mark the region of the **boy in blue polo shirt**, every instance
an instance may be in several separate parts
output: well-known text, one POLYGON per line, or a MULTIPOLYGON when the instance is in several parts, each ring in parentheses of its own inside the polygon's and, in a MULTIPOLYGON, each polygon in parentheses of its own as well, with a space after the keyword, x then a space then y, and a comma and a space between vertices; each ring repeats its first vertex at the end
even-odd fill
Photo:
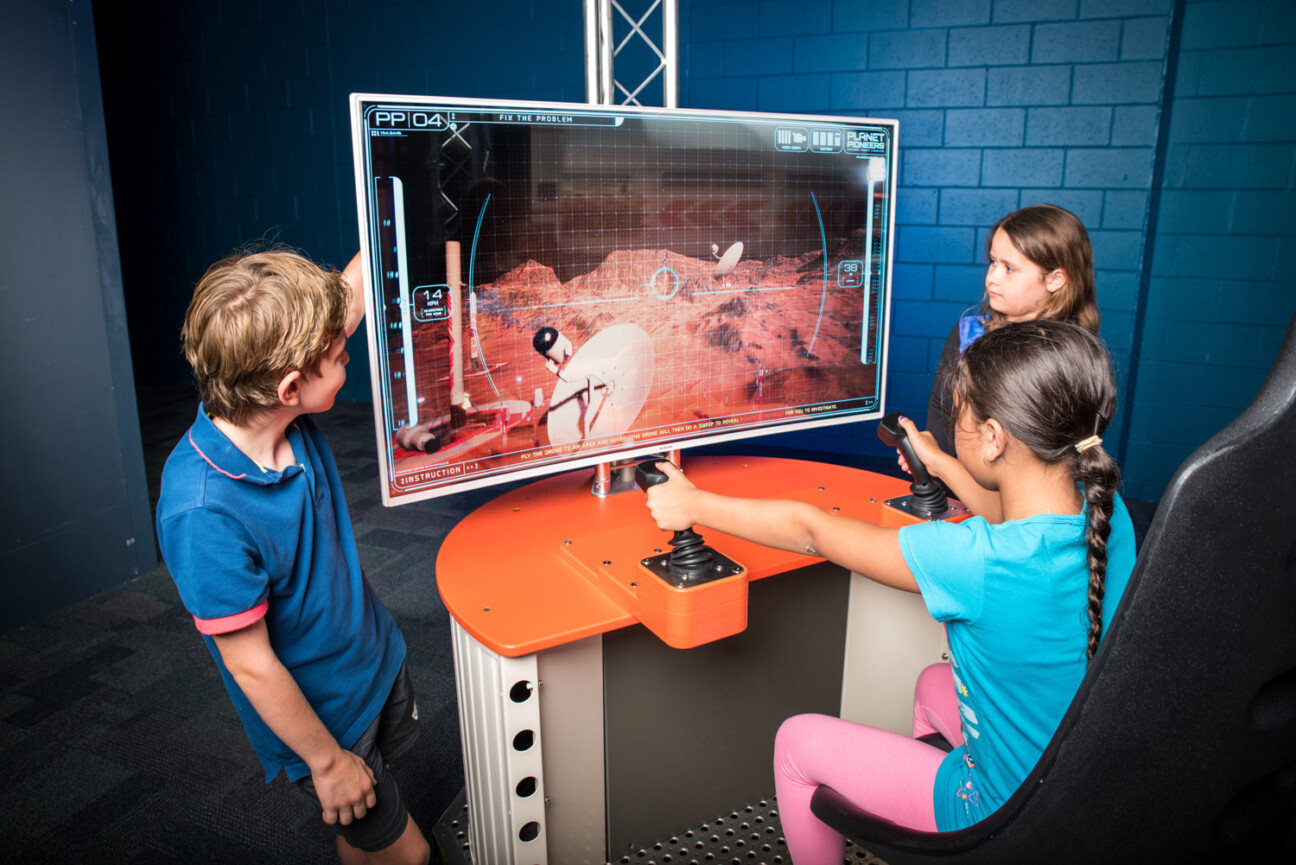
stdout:
POLYGON ((393 619, 363 577, 340 480, 330 449, 310 415, 330 409, 345 378, 346 340, 365 314, 357 256, 342 273, 327 272, 293 252, 271 251, 231 256, 213 265, 196 285, 182 331, 185 355, 193 368, 202 400, 195 422, 173 450, 164 469, 156 522, 163 555, 184 603, 208 645, 269 782, 281 771, 320 806, 324 822, 334 826, 341 863, 428 863, 431 848, 408 813, 386 763, 414 740, 417 713, 405 663, 406 645, 393 619))

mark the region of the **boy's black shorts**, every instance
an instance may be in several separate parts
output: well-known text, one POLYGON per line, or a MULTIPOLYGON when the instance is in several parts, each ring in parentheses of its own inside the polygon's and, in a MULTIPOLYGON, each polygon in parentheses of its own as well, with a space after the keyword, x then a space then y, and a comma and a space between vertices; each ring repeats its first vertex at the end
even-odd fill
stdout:
MULTIPOLYGON (((351 846, 366 852, 376 852, 387 848, 397 841, 405 829, 409 813, 387 763, 406 750, 418 738, 417 708, 408 671, 403 664, 387 700, 379 715, 349 750, 363 758, 374 774, 377 803, 361 820, 354 820, 348 825, 335 824, 333 828, 351 846)), ((319 801, 312 778, 308 775, 294 783, 298 789, 318 806, 319 801)))

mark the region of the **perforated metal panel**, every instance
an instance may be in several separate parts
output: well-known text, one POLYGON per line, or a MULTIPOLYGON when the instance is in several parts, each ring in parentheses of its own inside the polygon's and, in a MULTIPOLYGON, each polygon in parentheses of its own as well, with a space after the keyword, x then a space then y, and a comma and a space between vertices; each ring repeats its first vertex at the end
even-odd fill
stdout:
POLYGON ((764 800, 709 821, 682 833, 614 860, 613 865, 678 865, 682 863, 701 865, 712 863, 719 865, 750 865, 757 862, 766 865, 787 865, 791 863, 773 802, 764 800))
POLYGON ((476 865, 544 865, 548 864, 542 762, 542 741, 537 693, 538 681, 536 655, 511 658, 498 655, 477 642, 456 622, 451 622, 465 777, 476 819, 470 840, 481 855, 476 865))
MULTIPOLYGON (((763 800, 716 818, 684 832, 618 858, 604 865, 792 865, 778 818, 776 801, 763 800)), ((462 795, 437 825, 435 834, 445 865, 470 865, 469 812, 462 795)), ((882 860, 848 842, 844 865, 887 865, 882 860)))

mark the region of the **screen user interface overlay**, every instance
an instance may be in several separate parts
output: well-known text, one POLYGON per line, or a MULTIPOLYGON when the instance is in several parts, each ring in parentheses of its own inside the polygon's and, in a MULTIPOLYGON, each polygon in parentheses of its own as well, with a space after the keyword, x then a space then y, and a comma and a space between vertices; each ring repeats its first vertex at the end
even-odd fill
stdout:
POLYGON ((358 193, 371 290, 370 337, 386 502, 408 501, 623 456, 820 424, 878 417, 881 407, 894 192, 895 123, 834 118, 355 95, 352 99, 358 193))

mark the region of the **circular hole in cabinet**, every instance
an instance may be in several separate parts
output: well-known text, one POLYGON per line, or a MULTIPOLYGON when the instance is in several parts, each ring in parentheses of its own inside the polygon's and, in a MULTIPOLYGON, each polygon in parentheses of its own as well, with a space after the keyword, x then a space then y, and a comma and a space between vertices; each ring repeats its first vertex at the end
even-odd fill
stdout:
POLYGON ((515 703, 522 703, 529 699, 533 691, 531 682, 524 680, 518 680, 511 688, 509 692, 510 699, 515 703))
POLYGON ((514 736, 512 744, 515 751, 527 751, 534 745, 535 739, 535 733, 531 730, 527 729, 521 731, 514 736))
POLYGON ((519 839, 524 842, 529 842, 533 841, 539 836, 541 827, 539 823, 534 820, 523 825, 519 831, 519 839))
POLYGON ((519 781, 515 788, 516 794, 521 798, 527 798, 535 794, 537 787, 537 779, 532 776, 528 776, 519 781))

